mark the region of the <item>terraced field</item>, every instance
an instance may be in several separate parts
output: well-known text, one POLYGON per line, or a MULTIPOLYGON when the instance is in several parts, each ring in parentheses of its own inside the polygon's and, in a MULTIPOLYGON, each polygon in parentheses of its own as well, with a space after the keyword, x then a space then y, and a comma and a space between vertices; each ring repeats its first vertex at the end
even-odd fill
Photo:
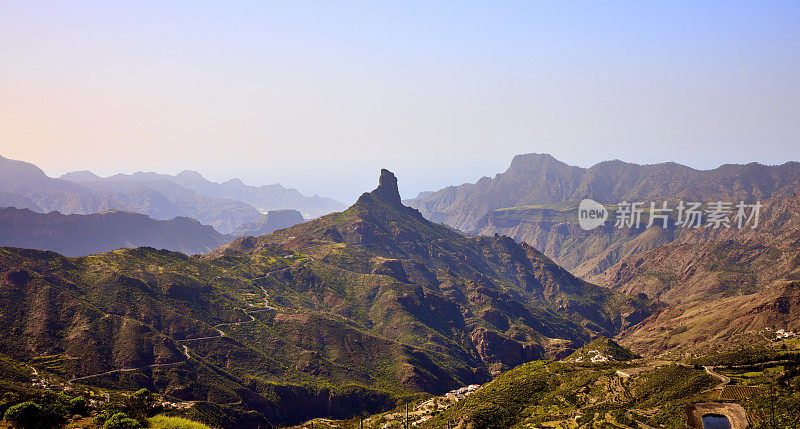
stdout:
POLYGON ((759 387, 749 386, 739 386, 736 385, 732 386, 725 386, 722 391, 720 395, 720 399, 727 400, 732 400, 739 401, 744 400, 759 392, 761 390, 759 387))

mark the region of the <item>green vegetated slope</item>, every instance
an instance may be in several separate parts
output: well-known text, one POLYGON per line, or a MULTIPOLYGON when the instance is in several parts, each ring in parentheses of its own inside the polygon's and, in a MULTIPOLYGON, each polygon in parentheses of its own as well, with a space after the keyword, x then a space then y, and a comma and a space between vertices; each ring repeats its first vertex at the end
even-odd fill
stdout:
POLYGON ((650 369, 627 379, 616 374, 618 367, 611 365, 583 365, 571 363, 539 361, 520 366, 500 375, 490 383, 428 420, 422 427, 446 427, 448 421, 455 427, 459 424, 477 428, 531 427, 548 422, 559 422, 574 427, 593 421, 611 427, 620 427, 609 423, 618 422, 635 427, 634 419, 656 426, 682 427, 685 417, 682 412, 683 405, 702 397, 701 392, 714 385, 716 381, 702 370, 673 364, 650 369))
POLYGON ((218 405, 213 413, 256 412, 251 424, 286 424, 317 416, 344 417, 363 411, 376 411, 394 406, 395 400, 422 392, 437 394, 466 384, 486 382, 491 375, 535 359, 565 356, 600 335, 612 336, 650 315, 651 302, 600 288, 576 278, 537 251, 506 237, 467 237, 447 227, 426 221, 417 211, 401 205, 395 177, 384 170, 378 189, 364 195, 349 209, 261 237, 244 237, 206 256, 196 257, 148 248, 127 249, 79 258, 67 258, 51 252, 0 248, 0 320, 7 328, 0 332, 0 352, 70 382, 126 390, 145 387, 178 401, 205 401, 218 405))

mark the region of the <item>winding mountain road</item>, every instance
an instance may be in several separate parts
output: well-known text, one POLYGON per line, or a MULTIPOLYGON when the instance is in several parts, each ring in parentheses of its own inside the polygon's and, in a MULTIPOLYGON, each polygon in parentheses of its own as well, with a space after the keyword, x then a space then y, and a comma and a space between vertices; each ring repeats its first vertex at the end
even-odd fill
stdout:
POLYGON ((188 348, 184 345, 182 345, 185 358, 186 359, 176 362, 157 364, 153 364, 141 367, 119 369, 107 371, 105 372, 78 377, 73 378, 67 381, 67 384, 72 384, 73 382, 90 378, 114 373, 129 372, 148 369, 156 368, 165 367, 173 365, 184 362, 190 359, 189 352, 188 348))
POLYGON ((723 389, 726 385, 730 383, 730 378, 714 371, 715 366, 704 366, 705 372, 721 381, 720 383, 712 389, 708 389, 707 391, 715 390, 719 390, 723 389))
MULTIPOLYGON (((225 326, 235 326, 250 323, 257 319, 250 313, 255 313, 272 310, 277 310, 279 309, 269 304, 269 296, 266 290, 263 286, 259 286, 264 294, 264 303, 265 307, 254 310, 239 309, 251 318, 245 321, 221 323, 213 326, 217 331, 219 335, 178 340, 174 340, 178 343, 182 343, 222 338, 228 335, 219 328, 225 326)), ((149 369, 167 367, 188 361, 190 358, 189 349, 185 344, 181 344, 185 359, 176 362, 152 364, 140 367, 117 369, 73 378, 67 381, 67 384, 91 378, 115 373, 130 372, 149 369)), ((290 267, 284 267, 267 273, 263 276, 271 275, 277 272, 292 268, 290 267)), ((36 375, 39 375, 35 368, 31 367, 36 375)), ((107 313, 104 317, 110 317, 107 313)))

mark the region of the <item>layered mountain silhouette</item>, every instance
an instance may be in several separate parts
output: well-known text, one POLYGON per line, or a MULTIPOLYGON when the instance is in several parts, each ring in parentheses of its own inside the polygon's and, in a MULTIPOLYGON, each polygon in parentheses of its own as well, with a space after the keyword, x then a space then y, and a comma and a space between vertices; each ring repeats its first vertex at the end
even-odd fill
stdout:
POLYGON ((296 209, 312 217, 343 208, 342 204, 319 196, 305 197, 295 190, 276 185, 257 187, 247 186, 236 178, 221 184, 206 180, 196 172, 184 172, 174 176, 151 173, 139 173, 101 178, 87 171, 66 174, 60 179, 49 178, 41 169, 32 164, 0 157, 0 207, 6 206, 24 208, 43 213, 57 211, 63 214, 90 214, 112 210, 132 211, 145 214, 155 219, 171 219, 177 217, 189 217, 211 226, 223 233, 231 233, 244 224, 259 220, 266 211, 282 209, 296 209))
POLYGON ((121 248, 146 246, 177 251, 189 254, 205 253, 234 240, 234 236, 220 234, 210 226, 203 225, 194 219, 179 217, 169 220, 155 220, 145 215, 131 212, 113 211, 89 215, 63 215, 57 212, 43 214, 24 209, 8 208, 0 208, 0 246, 28 248, 54 251, 67 256, 83 256, 121 248))
POLYGON ((679 237, 684 231, 657 227, 619 230, 610 224, 592 231, 584 231, 577 225, 577 204, 585 197, 605 204, 638 201, 646 203, 676 202, 680 200, 704 202, 721 201, 731 202, 764 200, 789 190, 800 190, 800 163, 790 162, 777 166, 768 166, 755 163, 744 165, 727 164, 711 170, 698 170, 675 163, 640 165, 615 160, 600 163, 588 168, 567 165, 546 154, 516 155, 508 169, 492 178, 484 177, 475 183, 448 187, 433 193, 424 193, 407 203, 428 218, 474 234, 505 234, 536 247, 573 273, 586 278, 599 274, 625 257, 669 243, 679 237))
POLYGON ((239 237, 243 236, 257 236, 269 234, 279 229, 284 229, 303 222, 305 220, 302 214, 296 210, 276 210, 268 212, 264 215, 256 220, 239 226, 231 235, 239 237))
POLYGON ((314 195, 310 197, 305 196, 295 189, 291 188, 286 188, 279 184, 265 185, 258 187, 244 184, 240 179, 233 179, 220 183, 207 180, 200 173, 189 170, 185 170, 175 175, 139 172, 132 174, 117 174, 106 178, 102 178, 88 171, 71 172, 61 176, 61 179, 101 189, 107 187, 112 189, 121 182, 147 186, 149 183, 169 182, 203 196, 243 202, 252 206, 263 212, 285 209, 294 209, 301 212, 306 218, 314 218, 335 211, 345 209, 344 204, 329 198, 314 195))
POLYGON ((6 246, 54 251, 67 256, 84 256, 118 249, 144 246, 193 254, 206 253, 232 241, 238 237, 262 235, 303 222, 300 212, 293 210, 271 211, 252 222, 240 226, 231 234, 220 234, 212 227, 187 217, 178 217, 168 220, 157 220, 138 213, 117 210, 88 215, 64 215, 54 211, 44 214, 25 209, 0 208, 0 246, 6 246))
POLYGON ((0 332, 0 352, 16 360, 36 364, 46 361, 49 370, 75 382, 130 389, 146 386, 173 398, 232 404, 241 411, 257 411, 263 425, 295 423, 316 416, 346 417, 362 409, 375 411, 393 406, 396 399, 420 392, 441 393, 466 384, 483 382, 500 371, 542 357, 564 357, 599 336, 611 337, 638 324, 656 308, 651 301, 595 286, 574 276, 531 247, 504 236, 472 237, 426 219, 416 210, 401 204, 395 176, 383 169, 376 190, 364 194, 348 209, 263 236, 241 238, 200 258, 152 248, 126 249, 79 258, 67 258, 56 253, 10 248, 0 248, 0 320, 7 328, 0 332))

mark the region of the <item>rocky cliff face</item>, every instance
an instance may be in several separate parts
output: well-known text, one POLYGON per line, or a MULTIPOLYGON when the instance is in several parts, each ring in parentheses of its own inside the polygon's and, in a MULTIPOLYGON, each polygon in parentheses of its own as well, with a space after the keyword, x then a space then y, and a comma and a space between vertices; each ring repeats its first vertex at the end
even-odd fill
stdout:
POLYGON ((296 210, 275 210, 269 212, 258 219, 252 222, 240 226, 231 234, 238 237, 245 236, 257 236, 269 234, 279 229, 284 229, 303 222, 304 218, 300 212, 296 210))
POLYGON ((402 205, 397 180, 393 173, 385 169, 382 169, 379 177, 379 186, 371 193, 377 198, 386 203, 400 208, 402 205))
POLYGON ((499 233, 512 237, 518 241, 528 243, 556 261, 575 275, 587 279, 602 273, 623 258, 670 243, 683 233, 672 224, 663 229, 660 225, 647 228, 646 223, 638 228, 616 229, 611 222, 590 231, 585 231, 579 226, 577 208, 571 205, 564 207, 529 207, 513 209, 497 210, 489 213, 478 223, 477 233, 483 235, 499 233))
MULTIPOLYGON (((625 342, 641 353, 653 353, 676 348, 700 350, 711 347, 738 346, 736 339, 750 332, 761 332, 764 328, 798 330, 800 325, 793 315, 800 311, 797 300, 800 268, 800 198, 797 193, 787 192, 763 201, 759 228, 724 228, 717 230, 705 228, 688 232, 670 244, 628 256, 602 273, 592 277, 594 282, 631 295, 642 293, 666 303, 668 307, 639 326, 625 333, 625 342)), ((764 335, 759 335, 758 341, 764 341, 764 335)))

